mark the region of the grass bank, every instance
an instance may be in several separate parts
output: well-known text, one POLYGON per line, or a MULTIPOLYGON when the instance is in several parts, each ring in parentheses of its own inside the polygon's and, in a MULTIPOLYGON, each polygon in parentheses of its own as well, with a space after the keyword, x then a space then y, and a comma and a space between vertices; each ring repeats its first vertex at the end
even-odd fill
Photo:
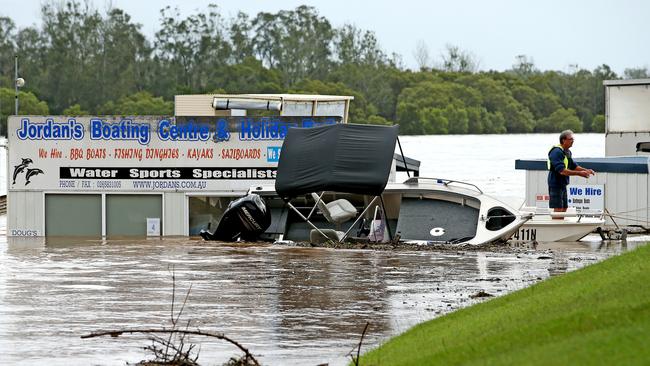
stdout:
POLYGON ((576 271, 544 281, 526 289, 467 308, 416 326, 363 356, 359 365, 370 365, 527 364, 553 365, 638 364, 650 364, 650 265, 650 244, 635 250, 576 271))

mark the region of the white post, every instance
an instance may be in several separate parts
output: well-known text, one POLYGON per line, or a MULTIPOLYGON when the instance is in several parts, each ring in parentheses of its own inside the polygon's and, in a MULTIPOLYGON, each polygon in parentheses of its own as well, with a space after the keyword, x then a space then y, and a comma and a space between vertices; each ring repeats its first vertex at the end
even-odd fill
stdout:
POLYGON ((15 88, 15 115, 18 115, 19 106, 18 87, 18 57, 19 56, 15 55, 15 76, 14 80, 15 88))

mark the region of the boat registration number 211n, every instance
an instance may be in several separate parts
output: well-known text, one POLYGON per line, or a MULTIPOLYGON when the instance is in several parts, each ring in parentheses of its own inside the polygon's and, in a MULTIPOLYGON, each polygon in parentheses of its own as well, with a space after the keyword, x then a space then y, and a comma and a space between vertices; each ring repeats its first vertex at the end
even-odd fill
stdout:
POLYGON ((532 228, 523 228, 518 230, 513 234, 512 238, 513 240, 522 241, 535 241, 536 239, 536 229, 532 228))

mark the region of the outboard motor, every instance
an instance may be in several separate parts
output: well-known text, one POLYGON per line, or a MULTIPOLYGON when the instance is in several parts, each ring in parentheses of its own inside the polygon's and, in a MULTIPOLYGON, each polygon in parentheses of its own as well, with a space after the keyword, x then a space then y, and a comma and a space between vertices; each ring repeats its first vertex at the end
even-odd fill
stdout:
POLYGON ((265 202, 258 194, 250 194, 231 202, 222 217, 215 231, 211 233, 207 230, 201 230, 200 235, 205 240, 231 241, 235 241, 239 238, 248 241, 253 241, 269 227, 271 223, 271 216, 270 211, 267 207, 265 202))

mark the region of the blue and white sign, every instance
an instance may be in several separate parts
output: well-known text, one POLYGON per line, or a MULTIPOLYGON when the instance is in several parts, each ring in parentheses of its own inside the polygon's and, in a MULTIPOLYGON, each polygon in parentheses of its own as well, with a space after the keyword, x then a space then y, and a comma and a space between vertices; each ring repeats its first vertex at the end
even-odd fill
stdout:
POLYGON ((267 162, 275 162, 275 163, 279 162, 279 159, 281 150, 281 146, 270 146, 268 147, 267 148, 267 162))
POLYGON ((311 127, 339 123, 340 117, 306 117, 286 116, 264 117, 203 117, 161 118, 157 116, 136 116, 125 118, 120 116, 84 117, 52 116, 10 116, 8 122, 10 180, 8 190, 13 191, 168 191, 187 192, 210 191, 245 191, 252 185, 272 183, 275 178, 283 140, 291 127, 311 127))
POLYGON ((598 211, 602 212, 604 209, 604 198, 605 192, 604 185, 567 185, 568 203, 569 207, 575 207, 577 213, 586 212, 593 212, 598 211))

